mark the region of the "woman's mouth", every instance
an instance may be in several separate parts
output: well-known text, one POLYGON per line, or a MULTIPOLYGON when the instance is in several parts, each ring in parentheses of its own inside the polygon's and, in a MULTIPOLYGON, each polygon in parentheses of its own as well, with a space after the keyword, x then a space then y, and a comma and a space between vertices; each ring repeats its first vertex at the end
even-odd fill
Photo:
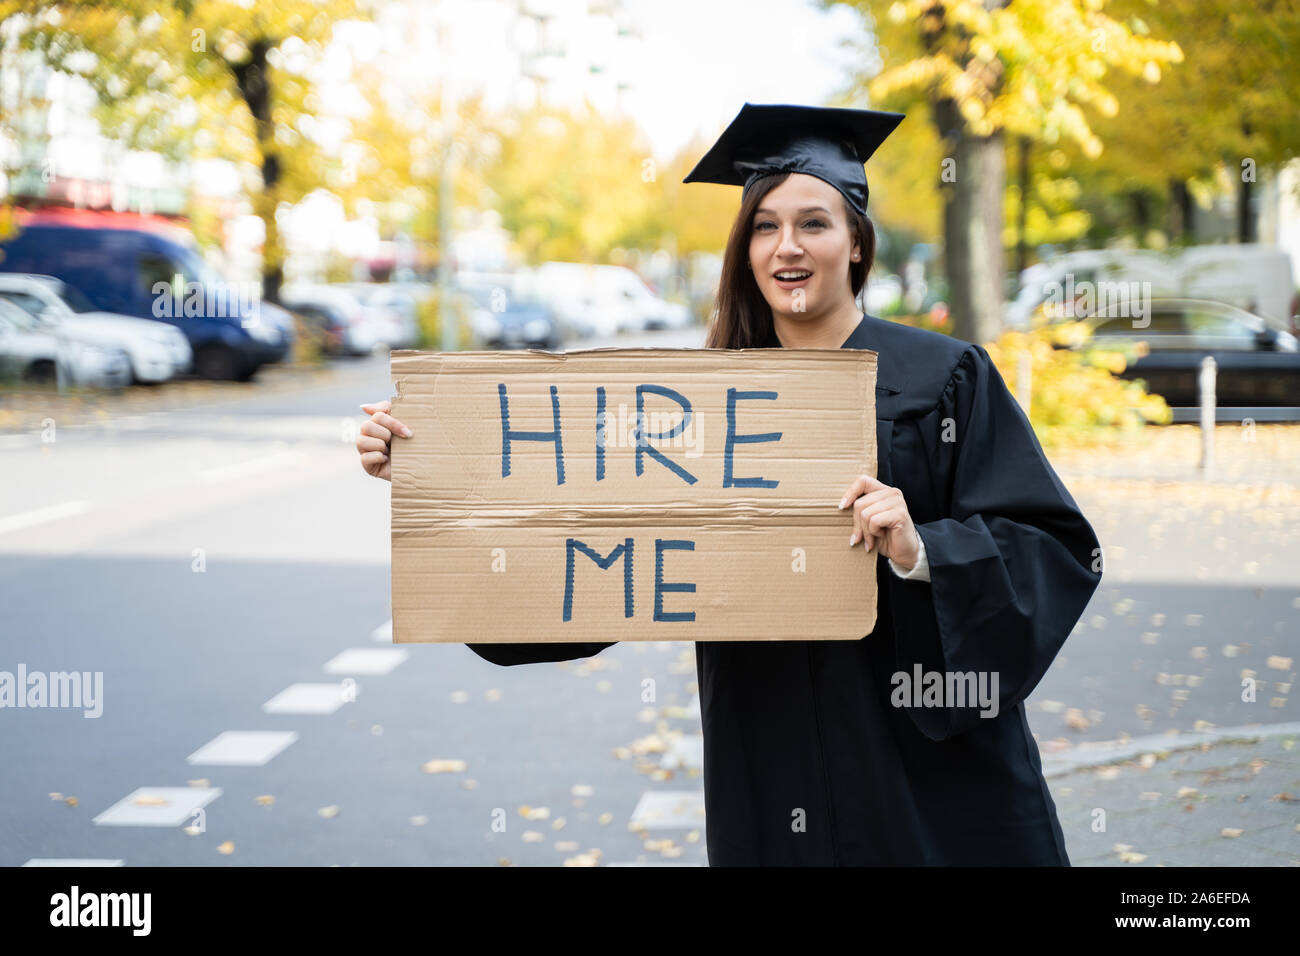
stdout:
POLYGON ((774 279, 779 287, 786 290, 790 290, 802 287, 811 279, 812 274, 811 270, 793 269, 791 270, 780 270, 774 274, 774 279))

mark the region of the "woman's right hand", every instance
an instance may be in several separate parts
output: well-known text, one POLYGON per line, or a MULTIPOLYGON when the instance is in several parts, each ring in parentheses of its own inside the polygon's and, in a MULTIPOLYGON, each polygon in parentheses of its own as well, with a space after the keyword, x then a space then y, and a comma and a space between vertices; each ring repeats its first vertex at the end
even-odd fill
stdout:
POLYGON ((359 407, 371 415, 370 419, 362 423, 356 444, 363 469, 372 476, 391 481, 390 458, 392 436, 411 437, 412 433, 408 427, 387 413, 392 408, 389 399, 380 402, 363 404, 359 407))

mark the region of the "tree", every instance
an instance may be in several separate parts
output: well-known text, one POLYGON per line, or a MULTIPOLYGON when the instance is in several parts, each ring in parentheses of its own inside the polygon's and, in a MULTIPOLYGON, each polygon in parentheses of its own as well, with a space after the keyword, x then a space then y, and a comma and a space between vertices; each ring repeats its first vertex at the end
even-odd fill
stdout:
POLYGON ((226 158, 255 162, 259 179, 252 206, 267 230, 263 251, 263 296, 275 302, 283 280, 283 252, 275 215, 281 202, 297 200, 315 185, 320 157, 310 134, 313 98, 311 70, 316 54, 330 38, 336 21, 366 15, 363 0, 282 0, 259 4, 228 0, 117 0, 113 3, 69 0, 23 4, 29 16, 28 45, 42 51, 51 66, 87 78, 103 103, 110 128, 133 146, 188 156, 205 144, 226 158))
POLYGON ((1085 109, 1113 115, 1119 104, 1104 82, 1111 68, 1158 77, 1160 65, 1183 58, 1178 44, 1150 39, 1103 12, 1107 0, 898 0, 889 5, 887 17, 872 17, 887 6, 880 0, 853 0, 846 4, 859 10, 875 28, 885 66, 876 77, 863 77, 854 89, 884 108, 902 109, 933 125, 943 145, 944 157, 932 180, 942 195, 945 257, 955 335, 978 343, 993 340, 1002 326, 1004 189, 1006 183, 1005 136, 1011 134, 1049 145, 1073 139, 1090 155, 1100 154, 1101 142, 1091 128, 1085 109))
POLYGON ((589 106, 575 112, 539 107, 514 117, 500 131, 500 152, 485 171, 486 182, 506 229, 511 231, 525 256, 531 263, 549 260, 603 261, 616 248, 640 248, 657 244, 665 234, 659 171, 639 129, 631 120, 608 120, 589 106))

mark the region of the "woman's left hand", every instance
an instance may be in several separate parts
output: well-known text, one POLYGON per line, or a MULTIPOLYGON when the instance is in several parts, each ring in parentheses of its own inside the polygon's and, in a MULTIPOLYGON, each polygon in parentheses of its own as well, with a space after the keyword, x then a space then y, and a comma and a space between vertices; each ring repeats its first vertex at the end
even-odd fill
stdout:
POLYGON ((919 539, 901 490, 887 485, 868 475, 862 475, 851 484, 839 506, 841 510, 852 505, 854 514, 853 531, 850 542, 851 547, 864 539, 867 551, 876 545, 879 537, 879 554, 892 560, 904 570, 912 570, 919 556, 919 539))

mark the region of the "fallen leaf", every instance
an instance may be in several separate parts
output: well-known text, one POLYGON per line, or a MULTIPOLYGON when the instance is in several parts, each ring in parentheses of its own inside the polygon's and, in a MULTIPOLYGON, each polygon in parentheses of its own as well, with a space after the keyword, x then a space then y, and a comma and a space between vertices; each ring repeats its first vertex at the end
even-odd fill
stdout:
POLYGON ((232 855, 235 849, 233 841, 225 841, 216 848, 218 852, 224 855, 232 855))
POLYGON ((464 760, 452 759, 434 759, 427 762, 422 766, 423 772, 431 774, 440 773, 450 773, 463 772, 466 768, 466 763, 464 760))
POLYGON ((330 805, 319 809, 318 813, 322 818, 331 819, 337 816, 340 812, 340 807, 336 805, 330 805))
POLYGON ((1221 836, 1228 838, 1236 838, 1242 835, 1245 830, 1238 828, 1230 828, 1226 827, 1221 830, 1221 836))

